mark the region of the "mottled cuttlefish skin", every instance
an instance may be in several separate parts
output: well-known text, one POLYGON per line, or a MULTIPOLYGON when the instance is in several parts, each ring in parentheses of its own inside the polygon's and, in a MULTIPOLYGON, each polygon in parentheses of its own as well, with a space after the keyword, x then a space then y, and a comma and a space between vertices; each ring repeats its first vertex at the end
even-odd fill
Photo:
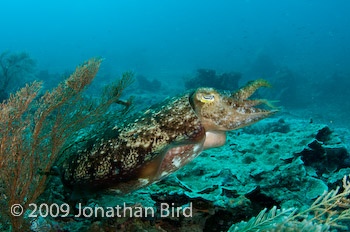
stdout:
POLYGON ((268 104, 267 100, 247 100, 260 86, 270 86, 266 81, 260 79, 246 85, 234 93, 218 91, 212 88, 201 88, 167 100, 147 110, 143 113, 129 119, 122 125, 114 128, 115 136, 109 139, 102 140, 91 148, 71 157, 62 166, 61 171, 63 183, 67 186, 74 189, 88 189, 93 190, 114 189, 117 193, 124 194, 142 188, 158 181, 175 172, 194 159, 204 150, 224 145, 226 141, 226 131, 234 130, 252 124, 273 114, 276 110, 271 111, 252 107, 261 104, 268 104))

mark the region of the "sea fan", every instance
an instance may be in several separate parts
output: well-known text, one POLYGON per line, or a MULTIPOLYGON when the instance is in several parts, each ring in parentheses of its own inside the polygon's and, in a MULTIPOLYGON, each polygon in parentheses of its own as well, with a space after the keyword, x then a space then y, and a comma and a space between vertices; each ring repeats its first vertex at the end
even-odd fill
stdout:
POLYGON ((264 230, 272 227, 272 226, 287 220, 293 215, 295 214, 296 210, 292 209, 278 209, 275 205, 272 209, 267 212, 267 208, 264 209, 259 213, 257 217, 255 217, 251 218, 248 222, 243 222, 236 224, 238 225, 231 226, 231 228, 227 231, 232 232, 237 232, 264 231, 264 230))

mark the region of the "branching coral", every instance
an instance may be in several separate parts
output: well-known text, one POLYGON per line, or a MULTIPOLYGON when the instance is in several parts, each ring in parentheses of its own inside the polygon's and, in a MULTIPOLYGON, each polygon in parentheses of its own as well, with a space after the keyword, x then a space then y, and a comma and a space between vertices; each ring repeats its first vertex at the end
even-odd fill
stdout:
POLYGON ((24 210, 28 209, 28 205, 34 202, 44 190, 47 177, 41 173, 48 173, 54 163, 59 157, 67 143, 81 129, 104 119, 111 104, 116 103, 123 104, 128 109, 132 103, 119 101, 122 91, 132 83, 133 77, 132 73, 125 73, 119 83, 112 84, 99 101, 88 101, 83 97, 83 92, 96 75, 102 60, 98 58, 93 58, 77 67, 75 72, 68 78, 51 91, 47 92, 37 99, 42 84, 37 81, 23 88, 1 104, 0 119, 0 178, 3 189, 3 198, 8 204, 2 210, 2 216, 10 219, 13 231, 26 230, 23 218, 10 215, 9 207, 14 204, 21 204, 24 210))
POLYGON ((254 217, 247 222, 242 222, 234 225, 228 230, 231 232, 266 231, 327 231, 331 228, 339 228, 347 230, 348 226, 342 224, 345 220, 350 220, 350 201, 347 197, 350 193, 350 184, 349 177, 345 176, 343 179, 343 189, 340 193, 340 187, 338 187, 334 190, 325 193, 316 199, 310 207, 304 210, 297 210, 291 209, 283 210, 277 210, 275 206, 266 214, 267 209, 262 210, 257 217, 254 217))
POLYGON ((16 79, 24 74, 32 73, 36 64, 34 60, 30 57, 28 53, 23 52, 19 53, 11 53, 7 51, 0 54, 0 101, 4 100, 7 95, 8 86, 16 79))

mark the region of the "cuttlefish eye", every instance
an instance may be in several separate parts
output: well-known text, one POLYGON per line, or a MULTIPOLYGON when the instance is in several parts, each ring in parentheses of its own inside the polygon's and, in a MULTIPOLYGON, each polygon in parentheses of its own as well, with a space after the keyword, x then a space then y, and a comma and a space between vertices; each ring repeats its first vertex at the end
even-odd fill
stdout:
POLYGON ((202 95, 201 100, 200 98, 201 102, 205 103, 209 103, 214 101, 215 99, 215 95, 213 94, 209 94, 211 95, 202 95))

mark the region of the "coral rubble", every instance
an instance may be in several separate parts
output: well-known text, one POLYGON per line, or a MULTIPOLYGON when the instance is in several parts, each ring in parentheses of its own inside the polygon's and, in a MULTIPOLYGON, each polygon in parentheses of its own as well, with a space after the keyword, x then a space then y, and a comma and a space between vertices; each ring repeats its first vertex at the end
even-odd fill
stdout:
MULTIPOLYGON (((137 218, 133 217, 121 218, 96 218, 94 222, 88 218, 81 218, 68 221, 54 222, 63 230, 77 231, 83 227, 92 232, 97 228, 101 231, 108 231, 118 229, 122 231, 137 231, 141 229, 151 231, 227 231, 232 224, 245 221, 256 215, 265 208, 298 208, 303 209, 309 206, 326 191, 340 184, 343 176, 349 174, 350 170, 347 161, 349 157, 347 146, 340 140, 340 136, 326 125, 314 123, 307 121, 285 117, 269 119, 250 127, 229 133, 226 146, 207 151, 178 172, 158 183, 130 194, 117 197, 114 193, 98 195, 95 198, 83 201, 84 205, 96 205, 104 207, 121 205, 125 204, 134 207, 153 207, 156 212, 154 217, 137 218), (160 204, 165 202, 183 208, 192 203, 193 209, 193 217, 160 217, 160 204)), ((316 225, 305 222, 308 228, 316 228, 316 225)), ((322 231, 327 231, 329 226, 321 226, 322 231)), ((68 196, 61 199, 66 202, 68 196)))

